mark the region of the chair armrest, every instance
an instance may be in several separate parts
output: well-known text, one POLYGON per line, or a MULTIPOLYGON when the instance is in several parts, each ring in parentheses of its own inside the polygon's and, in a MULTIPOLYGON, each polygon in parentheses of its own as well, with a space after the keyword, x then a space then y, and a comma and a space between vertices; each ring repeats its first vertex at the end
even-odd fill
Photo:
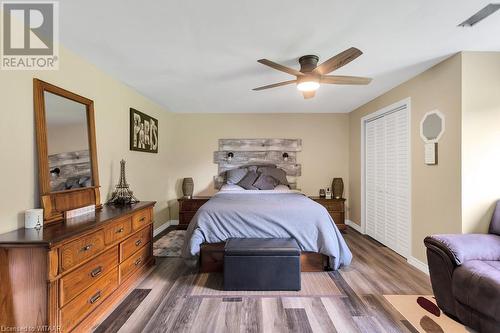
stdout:
POLYGON ((456 316, 455 307, 455 301, 452 290, 452 279, 453 273, 457 265, 451 252, 443 243, 431 237, 425 237, 424 242, 427 249, 426 253, 432 287, 438 306, 446 313, 452 316, 456 316))
POLYGON ((435 246, 447 254, 455 265, 460 265, 469 260, 500 260, 500 236, 489 234, 444 234, 426 237, 424 241, 425 244, 435 246))

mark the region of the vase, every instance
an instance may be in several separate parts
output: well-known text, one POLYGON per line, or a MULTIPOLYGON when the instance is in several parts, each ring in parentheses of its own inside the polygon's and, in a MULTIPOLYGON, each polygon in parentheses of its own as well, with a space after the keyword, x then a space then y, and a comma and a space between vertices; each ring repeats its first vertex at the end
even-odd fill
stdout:
POLYGON ((343 197, 344 187, 343 179, 341 178, 334 178, 332 184, 333 196, 335 199, 339 199, 343 197))
POLYGON ((192 178, 184 178, 183 181, 182 185, 182 189, 184 197, 191 198, 193 194, 194 187, 194 183, 192 178))

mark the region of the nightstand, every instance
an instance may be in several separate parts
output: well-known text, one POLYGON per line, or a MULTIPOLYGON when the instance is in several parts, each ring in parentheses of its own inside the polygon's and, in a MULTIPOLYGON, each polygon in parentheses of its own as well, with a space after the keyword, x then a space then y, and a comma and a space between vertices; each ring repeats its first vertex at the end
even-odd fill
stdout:
POLYGON ((188 226, 191 220, 194 216, 198 209, 212 197, 206 196, 195 196, 190 198, 182 198, 178 199, 179 205, 179 224, 176 229, 187 229, 188 226))
POLYGON ((325 207, 331 216, 339 230, 343 231, 347 229, 345 222, 345 200, 347 200, 343 198, 339 199, 331 199, 316 197, 311 197, 309 198, 325 207))

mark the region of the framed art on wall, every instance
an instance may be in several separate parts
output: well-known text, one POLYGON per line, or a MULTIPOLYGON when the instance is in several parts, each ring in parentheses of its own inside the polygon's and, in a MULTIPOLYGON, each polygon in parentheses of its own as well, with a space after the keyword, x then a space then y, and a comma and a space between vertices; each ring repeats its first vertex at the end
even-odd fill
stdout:
POLYGON ((158 153, 158 120, 130 107, 130 150, 154 153, 158 153))

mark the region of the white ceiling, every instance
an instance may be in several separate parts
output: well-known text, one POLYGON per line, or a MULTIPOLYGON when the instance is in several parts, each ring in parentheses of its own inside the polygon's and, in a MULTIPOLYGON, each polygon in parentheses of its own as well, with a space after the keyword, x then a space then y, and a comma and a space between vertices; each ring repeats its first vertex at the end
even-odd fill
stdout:
POLYGON ((60 36, 63 44, 107 72, 174 112, 238 113, 287 112, 348 112, 412 77, 460 50, 500 51, 500 11, 472 28, 458 28, 458 24, 492 1, 474 0, 313 0, 306 1, 250 0, 154 0, 146 1, 103 0, 60 1, 60 36), (345 86, 323 85, 312 100, 304 100, 294 85, 257 92, 250 90, 255 87, 294 78, 257 63, 257 59, 266 58, 298 69, 297 59, 303 54, 318 54, 321 62, 351 46, 359 47, 365 54, 333 74, 369 76, 375 78, 369 86, 345 86))

